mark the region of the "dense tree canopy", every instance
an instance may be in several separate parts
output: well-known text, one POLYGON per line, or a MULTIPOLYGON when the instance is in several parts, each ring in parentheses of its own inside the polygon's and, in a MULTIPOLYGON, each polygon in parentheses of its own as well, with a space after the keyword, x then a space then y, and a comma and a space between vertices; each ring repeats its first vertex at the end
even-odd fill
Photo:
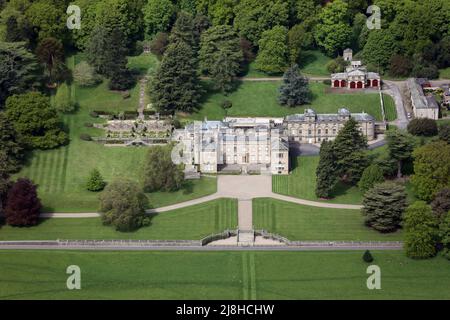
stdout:
POLYGON ((49 98, 37 92, 31 92, 26 94, 14 95, 8 98, 6 102, 6 116, 13 125, 20 142, 30 148, 51 149, 59 146, 68 142, 68 136, 62 129, 61 122, 55 109, 51 107, 49 98))
POLYGON ((2 160, 2 172, 8 175, 17 172, 22 162, 23 158, 23 149, 21 143, 17 139, 17 133, 16 133, 13 125, 6 116, 4 112, 0 112, 0 151, 3 153, 4 157, 2 160))
POLYGON ((234 25, 240 35, 251 41, 254 45, 258 45, 258 44, 263 32, 271 29, 276 26, 285 26, 288 24, 289 10, 289 2, 282 0, 261 0, 256 2, 253 0, 241 0, 239 4, 235 7, 235 16, 234 25))
POLYGON ((417 201, 408 207, 405 213, 404 223, 405 233, 404 249, 408 257, 418 259, 430 258, 436 255, 437 231, 437 222, 434 218, 430 207, 424 201, 417 201))
POLYGON ((231 91, 233 82, 240 71, 243 55, 240 45, 240 40, 236 32, 230 26, 224 25, 220 25, 209 29, 202 34, 200 51, 199 52, 200 68, 204 74, 211 76, 214 84, 216 88, 221 90, 226 93, 231 91))
POLYGON ((23 92, 37 85, 38 75, 38 66, 37 61, 34 55, 26 49, 25 43, 20 42, 14 43, 10 43, 0 42, 0 108, 2 107, 7 97, 12 94, 23 92))
POLYGON ((280 26, 275 26, 273 29, 263 32, 261 39, 258 43, 259 45, 259 52, 255 62, 255 66, 258 70, 263 71, 269 74, 276 74, 283 73, 286 69, 288 65, 287 28, 280 26))
POLYGON ((444 188, 437 192, 437 193, 434 199, 431 203, 432 210, 434 215, 438 221, 442 221, 450 210, 450 188, 444 188))
POLYGON ((321 12, 318 17, 319 21, 315 31, 315 35, 318 45, 322 47, 328 55, 332 56, 343 50, 350 45, 352 30, 350 26, 350 20, 347 3, 341 0, 336 0, 332 2, 328 2, 324 9, 321 12))
POLYGON ((132 231, 149 224, 149 218, 145 216, 145 211, 148 201, 138 184, 132 181, 126 180, 116 180, 107 185, 100 197, 100 212, 103 212, 102 220, 105 225, 110 225, 114 226, 116 230, 124 232, 132 231))
POLYGON ((450 187, 450 145, 442 141, 434 142, 418 148, 413 152, 414 162, 414 174, 412 177, 411 181, 419 198, 426 201, 431 201, 439 190, 446 187, 450 187))
POLYGON ((169 0, 149 0, 143 10, 144 11, 145 31, 147 37, 151 38, 159 32, 164 32, 168 31, 173 18, 175 14, 175 7, 173 3, 169 0))

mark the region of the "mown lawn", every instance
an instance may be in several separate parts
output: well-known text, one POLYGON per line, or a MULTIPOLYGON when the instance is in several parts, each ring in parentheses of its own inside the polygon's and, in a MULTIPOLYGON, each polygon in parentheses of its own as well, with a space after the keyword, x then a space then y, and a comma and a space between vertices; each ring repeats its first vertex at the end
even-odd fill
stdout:
POLYGON ((371 229, 365 226, 363 217, 360 210, 333 209, 313 207, 300 205, 268 198, 261 198, 253 200, 253 223, 257 229, 263 229, 273 233, 279 234, 291 240, 311 240, 338 241, 342 240, 363 241, 398 241, 402 240, 402 234, 400 231, 392 234, 382 234, 371 229))
MULTIPOLYGON (((204 96, 204 101, 198 111, 192 114, 186 115, 179 115, 183 118, 195 120, 204 120, 205 117, 210 120, 220 120, 227 116, 237 116, 244 117, 248 116, 275 117, 283 117, 287 115, 298 113, 304 113, 306 108, 312 108, 318 113, 336 113, 339 108, 346 107, 352 112, 365 112, 370 114, 378 120, 382 120, 380 101, 378 93, 371 93, 367 94, 363 93, 337 94, 325 93, 328 86, 321 83, 311 82, 310 86, 312 93, 312 100, 311 104, 293 108, 284 107, 278 104, 277 100, 279 87, 281 82, 277 81, 257 82, 248 82, 241 82, 235 91, 226 96, 221 93, 211 91, 210 84, 204 83, 205 87, 209 93, 204 96), (226 111, 221 107, 221 103, 225 100, 230 100, 233 106, 226 111)), ((393 98, 385 96, 386 101, 393 98)))
POLYGON ((328 200, 321 200, 315 195, 316 183, 316 170, 319 160, 319 156, 312 156, 310 157, 300 157, 291 159, 293 167, 294 168, 288 176, 272 176, 272 186, 273 192, 296 197, 308 200, 323 201, 334 203, 353 204, 357 204, 361 203, 363 194, 360 191, 356 186, 348 186, 340 182, 332 192, 333 198, 328 200))
POLYGON ((392 97, 387 95, 383 95, 384 105, 385 113, 387 122, 388 121, 393 121, 397 119, 397 113, 395 103, 392 97))
MULTIPOLYGON (((90 171, 95 168, 99 169, 104 178, 109 182, 117 178, 128 178, 142 183, 142 172, 148 148, 106 147, 97 143, 80 140, 80 134, 85 133, 95 136, 102 136, 105 132, 98 129, 85 127, 87 123, 102 122, 103 120, 90 117, 89 112, 95 110, 110 111, 137 110, 139 90, 138 85, 130 91, 131 95, 130 99, 123 99, 120 93, 109 91, 105 82, 95 87, 89 88, 83 88, 73 85, 71 89, 74 100, 78 102, 79 108, 76 113, 63 116, 63 121, 70 134, 70 145, 53 150, 33 152, 26 165, 15 177, 29 177, 40 186, 38 191, 46 212, 75 212, 96 211, 98 207, 98 194, 87 191, 85 187, 86 181, 90 171)), ((175 193, 157 193, 149 195, 151 207, 158 207, 199 197, 216 192, 216 179, 204 178, 200 180, 186 182, 182 190, 175 193)), ((73 68, 73 64, 82 61, 82 55, 78 55, 69 59, 69 66, 73 68)), ((138 57, 136 61, 131 61, 134 66, 142 65, 142 58, 138 57)), ((153 67, 150 63, 149 68, 153 67)))
POLYGON ((227 229, 237 229, 237 202, 233 199, 220 199, 190 207, 152 215, 151 225, 132 232, 118 232, 112 227, 103 225, 100 218, 62 218, 42 219, 39 225, 27 228, 20 228, 8 226, 0 227, 0 240, 42 240, 73 239, 77 240, 94 239, 100 240, 107 239, 129 239, 174 240, 198 240, 208 235, 222 232, 227 229))
POLYGON ((447 261, 440 257, 428 260, 413 260, 406 258, 402 251, 373 251, 374 261, 381 269, 381 290, 368 290, 366 286, 368 265, 361 260, 362 251, 317 252, 132 252, 128 251, 114 252, 64 251, 0 251, 0 263, 2 270, 0 281, 0 299, 222 299, 226 300, 233 299, 450 299, 450 269, 447 261), (78 265, 81 270, 81 290, 67 290, 66 285, 67 275, 66 270, 69 265, 78 265))

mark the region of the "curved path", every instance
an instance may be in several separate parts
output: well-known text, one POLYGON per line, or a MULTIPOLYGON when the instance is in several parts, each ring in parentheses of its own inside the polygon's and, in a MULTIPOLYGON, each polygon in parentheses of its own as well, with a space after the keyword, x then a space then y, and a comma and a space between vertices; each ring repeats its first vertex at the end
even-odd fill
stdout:
MULTIPOLYGON (((211 195, 196 199, 164 207, 146 210, 146 213, 160 213, 188 207, 222 198, 234 198, 243 201, 248 201, 257 198, 273 198, 278 200, 285 201, 307 206, 341 209, 357 210, 361 209, 362 205, 341 204, 313 201, 277 194, 272 192, 272 178, 270 175, 248 176, 239 176, 233 175, 231 176, 218 176, 218 191, 211 195)), ((99 213, 92 212, 90 213, 45 213, 41 214, 41 218, 91 218, 100 217, 99 213)))

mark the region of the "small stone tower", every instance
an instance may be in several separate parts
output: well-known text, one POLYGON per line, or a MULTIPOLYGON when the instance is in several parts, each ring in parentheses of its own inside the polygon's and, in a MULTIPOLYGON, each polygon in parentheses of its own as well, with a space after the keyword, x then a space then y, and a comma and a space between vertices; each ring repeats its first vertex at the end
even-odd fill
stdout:
POLYGON ((353 51, 352 49, 348 48, 344 50, 343 55, 343 59, 346 61, 350 61, 348 62, 352 61, 353 51))

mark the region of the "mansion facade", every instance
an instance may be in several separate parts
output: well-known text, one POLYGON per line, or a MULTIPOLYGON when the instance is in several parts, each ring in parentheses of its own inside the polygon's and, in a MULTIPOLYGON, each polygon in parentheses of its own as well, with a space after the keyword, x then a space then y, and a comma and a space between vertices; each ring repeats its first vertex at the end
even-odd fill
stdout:
POLYGON ((289 147, 287 139, 283 134, 283 118, 226 118, 222 121, 212 121, 196 122, 174 132, 173 139, 181 145, 182 161, 186 167, 187 171, 199 171, 205 173, 216 173, 226 166, 236 166, 246 170, 252 170, 274 174, 289 174, 289 147))
POLYGON ((359 129, 364 136, 370 141, 376 139, 375 124, 375 118, 366 113, 350 113, 350 111, 344 108, 340 108, 336 114, 316 114, 314 110, 310 109, 305 110, 305 114, 296 114, 285 117, 286 133, 290 141, 313 144, 319 144, 323 141, 330 141, 334 140, 339 132, 351 117, 359 123, 359 129))
POLYGON ((304 114, 297 114, 281 118, 238 118, 228 117, 221 121, 200 121, 190 124, 183 129, 175 130, 172 137, 173 141, 178 143, 175 149, 185 167, 187 172, 216 173, 227 167, 237 167, 245 171, 256 171, 260 173, 279 174, 289 174, 289 142, 295 142, 319 144, 323 141, 334 140, 340 130, 351 117, 358 121, 362 134, 366 136, 369 141, 375 139, 375 118, 365 113, 359 113, 351 114, 347 109, 342 108, 335 114, 316 114, 312 109, 307 109, 304 114))

